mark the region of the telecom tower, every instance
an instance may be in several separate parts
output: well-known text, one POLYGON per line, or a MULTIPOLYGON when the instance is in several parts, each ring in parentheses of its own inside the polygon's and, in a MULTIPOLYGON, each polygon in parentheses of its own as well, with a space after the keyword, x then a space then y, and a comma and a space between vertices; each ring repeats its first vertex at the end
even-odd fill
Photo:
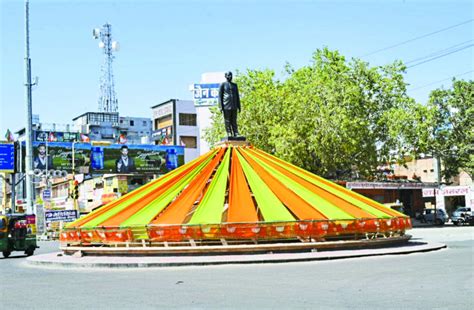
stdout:
POLYGON ((100 88, 99 107, 99 112, 118 112, 118 102, 114 87, 114 79, 112 67, 112 63, 114 58, 113 53, 119 50, 119 43, 115 41, 112 41, 112 32, 110 23, 106 23, 100 28, 93 29, 93 35, 94 39, 100 39, 99 46, 104 52, 104 61, 101 68, 100 88))

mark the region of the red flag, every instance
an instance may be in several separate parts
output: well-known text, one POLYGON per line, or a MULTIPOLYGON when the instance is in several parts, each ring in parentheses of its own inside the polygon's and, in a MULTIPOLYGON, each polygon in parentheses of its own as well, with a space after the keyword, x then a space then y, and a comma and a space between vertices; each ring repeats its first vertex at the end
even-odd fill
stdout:
POLYGON ((5 135, 5 139, 6 138, 8 142, 14 142, 15 138, 14 140, 14 136, 13 134, 8 128, 5 135))

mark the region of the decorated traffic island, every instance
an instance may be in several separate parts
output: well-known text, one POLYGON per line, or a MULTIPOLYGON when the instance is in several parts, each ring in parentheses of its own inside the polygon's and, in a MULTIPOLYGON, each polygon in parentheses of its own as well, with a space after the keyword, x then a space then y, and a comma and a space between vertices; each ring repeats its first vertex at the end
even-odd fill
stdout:
POLYGON ((411 228, 410 218, 405 215, 253 147, 247 141, 224 141, 208 153, 129 193, 68 225, 60 234, 61 250, 67 255, 79 252, 83 255, 166 255, 258 253, 321 251, 327 249, 375 248, 407 243, 410 237, 404 233, 411 228))

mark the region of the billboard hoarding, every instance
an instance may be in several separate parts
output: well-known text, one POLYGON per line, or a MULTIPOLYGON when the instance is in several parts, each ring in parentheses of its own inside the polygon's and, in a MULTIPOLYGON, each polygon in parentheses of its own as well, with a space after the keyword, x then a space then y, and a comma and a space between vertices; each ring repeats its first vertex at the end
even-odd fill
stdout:
MULTIPOLYGON (((73 143, 69 142, 48 142, 46 143, 35 141, 33 143, 33 166, 34 170, 48 171, 55 170, 64 171, 71 173, 73 169, 73 165, 72 161, 73 157, 73 143)), ((74 161, 75 163, 74 168, 76 173, 89 173, 91 157, 90 144, 86 143, 74 143, 74 161)), ((22 152, 23 157, 27 156, 24 149, 22 152)), ((23 143, 21 148, 25 148, 25 144, 23 143)), ((24 157, 23 159, 23 165, 25 162, 24 157)))
POLYGON ((184 164, 184 147, 176 146, 152 145, 112 145, 104 147, 93 147, 92 154, 92 173, 136 173, 145 174, 149 173, 158 174, 164 174, 183 164, 184 164))
MULTIPOLYGON (((116 144, 100 146, 92 145, 88 143, 74 143, 74 159, 75 163, 74 168, 76 173, 81 174, 131 173, 144 174, 164 174, 184 164, 184 146, 154 145, 126 145, 116 144)), ((37 142, 33 142, 33 155, 34 169, 43 171, 47 170, 72 172, 73 167, 72 162, 72 155, 73 143, 67 142, 51 142, 47 143, 37 142)), ((26 152, 22 152, 24 157, 26 152)), ((21 145, 24 149, 25 144, 21 145)))

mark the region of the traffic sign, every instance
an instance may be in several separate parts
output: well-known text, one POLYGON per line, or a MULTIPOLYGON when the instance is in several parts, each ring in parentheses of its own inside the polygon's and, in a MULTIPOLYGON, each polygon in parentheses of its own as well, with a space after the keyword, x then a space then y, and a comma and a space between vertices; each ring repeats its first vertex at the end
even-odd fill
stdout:
POLYGON ((51 199, 51 190, 47 189, 46 188, 43 192, 42 197, 43 195, 43 200, 47 200, 51 199))

